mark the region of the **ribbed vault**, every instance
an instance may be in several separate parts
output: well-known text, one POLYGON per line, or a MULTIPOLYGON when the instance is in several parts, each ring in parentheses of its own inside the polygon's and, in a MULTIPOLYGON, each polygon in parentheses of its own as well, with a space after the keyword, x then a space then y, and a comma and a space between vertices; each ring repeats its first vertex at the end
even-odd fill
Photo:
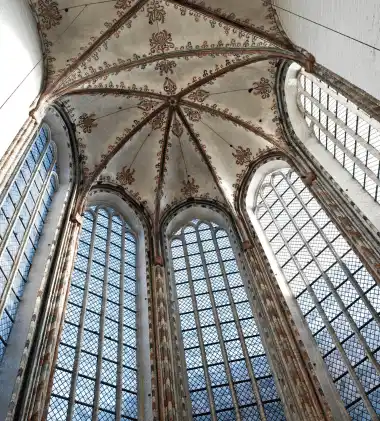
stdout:
POLYGON ((276 112, 274 81, 276 65, 279 59, 286 58, 305 64, 306 57, 293 48, 277 27, 274 12, 268 0, 208 0, 206 4, 193 1, 129 0, 100 1, 90 0, 84 6, 82 0, 34 0, 33 5, 38 16, 45 49, 47 69, 44 91, 40 99, 40 105, 57 101, 65 106, 76 129, 84 175, 83 195, 97 180, 120 186, 144 206, 156 224, 164 211, 186 198, 208 198, 231 205, 235 193, 250 163, 263 151, 281 148, 283 144, 276 112), (235 10, 228 10, 232 3, 235 10))

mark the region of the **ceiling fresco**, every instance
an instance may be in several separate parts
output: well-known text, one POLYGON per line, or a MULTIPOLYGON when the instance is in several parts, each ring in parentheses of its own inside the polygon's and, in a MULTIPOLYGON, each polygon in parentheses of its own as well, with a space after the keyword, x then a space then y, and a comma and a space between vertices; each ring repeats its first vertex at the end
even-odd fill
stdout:
POLYGON ((250 164, 262 152, 283 146, 277 114, 274 90, 276 66, 279 59, 288 58, 302 63, 306 59, 284 36, 276 24, 275 14, 269 0, 209 0, 202 2, 187 0, 113 0, 109 1, 81 0, 31 0, 38 19, 46 57, 45 89, 39 101, 46 104, 56 101, 63 105, 75 126, 84 178, 83 189, 87 192, 95 182, 101 181, 120 186, 143 205, 154 221, 158 221, 164 212, 175 204, 189 198, 206 198, 232 205, 236 191, 250 164))

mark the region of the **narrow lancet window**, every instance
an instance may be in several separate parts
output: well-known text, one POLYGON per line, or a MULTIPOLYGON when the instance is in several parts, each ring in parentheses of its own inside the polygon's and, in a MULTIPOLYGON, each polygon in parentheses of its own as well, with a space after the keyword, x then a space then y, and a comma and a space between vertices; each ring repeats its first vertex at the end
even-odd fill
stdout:
POLYGON ((33 143, 20 163, 15 175, 6 186, 0 197, 0 295, 0 362, 4 355, 15 319, 29 275, 33 260, 48 212, 51 205, 54 193, 58 187, 56 147, 49 137, 48 129, 43 126, 39 131, 33 143))
POLYGON ((171 241, 171 254, 176 294, 183 344, 188 387, 192 408, 193 421, 261 420, 266 421, 285 420, 283 408, 278 396, 274 380, 252 311, 227 232, 216 224, 194 220, 177 233, 171 241))
POLYGON ((379 287, 327 215, 295 172, 288 169, 273 172, 266 176, 258 192, 255 213, 286 280, 288 287, 288 298, 297 302, 301 313, 308 326, 334 384, 348 413, 353 420, 377 420, 380 413, 380 316, 380 294, 379 287))
POLYGON ((301 70, 298 80, 298 102, 307 123, 319 141, 352 176, 379 204, 380 202, 380 123, 372 118, 353 103, 327 84, 301 70))
POLYGON ((76 261, 71 281, 62 336, 59 346, 48 416, 48 420, 133 420, 138 418, 138 398, 136 303, 136 238, 124 219, 110 208, 99 206, 90 208, 85 212, 76 261))

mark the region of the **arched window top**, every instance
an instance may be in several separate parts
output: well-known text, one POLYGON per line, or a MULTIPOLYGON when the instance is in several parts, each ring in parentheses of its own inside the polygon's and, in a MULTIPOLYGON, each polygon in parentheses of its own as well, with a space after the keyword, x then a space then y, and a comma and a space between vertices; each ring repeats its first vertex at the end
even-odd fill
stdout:
POLYGON ((380 204, 380 123, 372 118, 365 112, 333 88, 315 77, 301 70, 298 77, 298 90, 297 101, 306 122, 318 140, 325 148, 362 187, 376 202, 380 204))
MULTIPOLYGON (((137 335, 147 331, 147 322, 137 311, 146 298, 141 275, 137 269, 138 250, 136 237, 123 215, 108 204, 93 204, 84 212, 83 221, 78 250, 70 287, 63 331, 59 346, 48 416, 47 420, 66 419, 70 420, 85 419, 137 419, 143 416, 139 409, 139 399, 145 395, 139 386, 144 378, 144 366, 149 366, 149 350, 140 345, 145 339, 137 335)), ((144 255, 140 260, 146 260, 144 255)))
POLYGON ((100 205, 93 205, 88 208, 85 212, 93 215, 93 216, 97 214, 100 215, 100 218, 112 218, 112 221, 116 229, 120 230, 124 226, 128 236, 135 242, 136 240, 136 235, 122 214, 117 210, 112 207, 107 205, 103 205, 99 204, 100 205))
POLYGON ((275 383, 255 319, 238 264, 228 228, 224 221, 213 222, 215 215, 210 212, 202 214, 205 218, 195 219, 190 211, 181 217, 183 225, 170 239, 170 261, 172 269, 172 281, 173 301, 177 310, 178 321, 179 352, 184 357, 180 363, 181 376, 186 395, 189 413, 194 421, 213 420, 231 420, 235 419, 264 421, 275 420, 285 420, 283 406, 279 399, 275 383))
POLYGON ((50 136, 50 131, 47 125, 43 125, 39 130, 36 136, 23 157, 17 165, 12 176, 8 181, 0 197, 0 291, 1 295, 0 304, 0 360, 2 359, 7 346, 10 333, 15 320, 16 314, 24 292, 24 287, 28 280, 30 270, 43 228, 47 214, 50 208, 54 194, 58 187, 57 160, 57 152, 56 147, 50 136))
POLYGON ((379 287, 346 241, 297 174, 289 168, 266 168, 270 170, 259 181, 255 207, 251 205, 251 221, 261 241, 302 338, 306 345, 330 405, 337 419, 347 419, 347 414, 354 420, 377 420, 380 413, 378 397, 380 392, 380 370, 378 355, 380 348, 379 287), (346 408, 346 413, 337 403, 340 398, 346 408))
POLYGON ((225 232, 224 228, 220 227, 219 225, 212 221, 206 220, 193 219, 185 225, 180 229, 173 235, 173 239, 177 238, 182 235, 180 234, 185 234, 185 238, 187 234, 195 233, 197 231, 202 231, 210 229, 217 229, 216 231, 216 235, 218 238, 218 231, 221 230, 225 232))

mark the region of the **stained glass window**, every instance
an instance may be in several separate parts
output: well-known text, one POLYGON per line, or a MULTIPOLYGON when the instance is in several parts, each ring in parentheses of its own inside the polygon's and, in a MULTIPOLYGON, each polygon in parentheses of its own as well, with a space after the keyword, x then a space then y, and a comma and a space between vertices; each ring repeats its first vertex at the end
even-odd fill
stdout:
POLYGON ((262 184, 257 198, 256 215, 265 233, 289 287, 289 293, 293 295, 323 357, 326 366, 348 412, 353 420, 377 420, 380 413, 380 317, 380 294, 379 287, 332 222, 298 176, 288 168, 268 174, 262 184))
POLYGON ((77 256, 72 276, 62 336, 59 346, 48 416, 47 420, 110 420, 119 419, 123 421, 137 419, 138 415, 137 396, 138 390, 137 386, 136 303, 136 239, 125 220, 111 209, 98 206, 87 210, 84 215, 77 256))
POLYGON ((47 129, 42 127, 39 131, 34 141, 20 165, 19 169, 2 193, 0 197, 1 204, 0 209, 0 291, 1 295, 0 304, 0 362, 3 358, 11 330, 14 323, 17 311, 23 295, 25 285, 28 281, 29 274, 32 263, 54 193, 58 186, 55 145, 50 141, 47 129))
POLYGON ((331 87, 311 75, 301 72, 298 81, 298 94, 299 102, 307 123, 312 129, 318 140, 353 177, 379 204, 380 202, 380 124, 331 87))
POLYGON ((247 295, 227 233, 216 224, 194 220, 175 235, 171 243, 171 252, 175 286, 187 373, 187 380, 194 421, 226 421, 239 419, 243 421, 262 420, 272 421, 285 420, 282 404, 278 396, 275 384, 264 348, 255 322, 247 295))

